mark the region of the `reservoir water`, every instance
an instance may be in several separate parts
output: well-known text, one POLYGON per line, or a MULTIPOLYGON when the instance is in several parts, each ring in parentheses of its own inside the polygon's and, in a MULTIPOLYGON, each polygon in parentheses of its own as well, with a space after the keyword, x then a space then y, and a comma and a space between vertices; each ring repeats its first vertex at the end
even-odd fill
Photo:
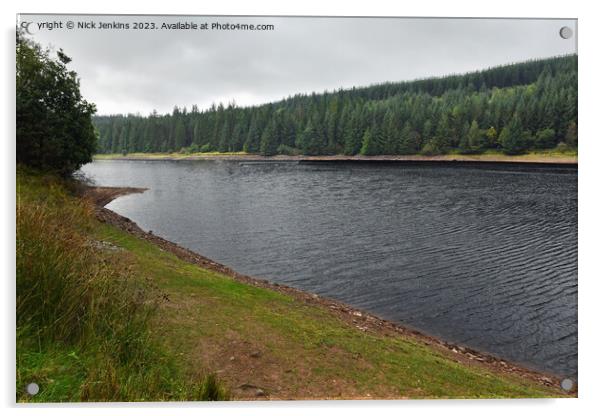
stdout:
POLYGON ((246 274, 289 285, 335 299, 427 333, 561 376, 577 376, 577 168, 571 167, 496 166, 413 164, 380 164, 213 161, 123 161, 95 161, 81 170, 99 185, 146 187, 148 192, 120 197, 107 207, 137 222, 141 227, 246 274))

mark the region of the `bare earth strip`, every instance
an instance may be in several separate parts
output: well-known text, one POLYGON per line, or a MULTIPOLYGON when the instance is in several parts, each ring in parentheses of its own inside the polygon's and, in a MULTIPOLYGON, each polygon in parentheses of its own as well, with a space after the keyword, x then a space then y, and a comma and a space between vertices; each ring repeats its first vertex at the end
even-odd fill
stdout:
POLYGON ((349 156, 343 155, 319 156, 295 156, 279 155, 267 157, 255 154, 231 153, 182 154, 178 153, 133 153, 128 155, 114 154, 96 155, 95 160, 160 160, 164 161, 187 160, 226 160, 249 161, 285 161, 314 162, 323 161, 352 162, 356 161, 367 162, 469 162, 512 163, 555 164, 562 164, 573 165, 579 163, 576 155, 569 155, 550 153, 534 153, 512 156, 500 154, 456 155, 442 155, 434 156, 412 155, 349 156))

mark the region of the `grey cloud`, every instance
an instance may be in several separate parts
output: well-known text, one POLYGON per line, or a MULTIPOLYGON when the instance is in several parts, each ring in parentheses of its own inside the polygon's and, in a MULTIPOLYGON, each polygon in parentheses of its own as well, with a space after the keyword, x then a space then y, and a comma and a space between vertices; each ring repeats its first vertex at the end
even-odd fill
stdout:
POLYGON ((240 105, 251 105, 279 99, 299 93, 367 85, 380 82, 406 80, 470 71, 495 65, 576 52, 576 39, 564 40, 557 34, 561 26, 569 26, 576 32, 576 22, 572 20, 345 18, 220 17, 102 16, 47 16, 21 15, 21 21, 97 21, 174 23, 178 21, 259 23, 275 25, 275 31, 254 32, 244 31, 171 31, 67 30, 40 31, 31 36, 38 42, 62 48, 74 59, 71 66, 81 76, 82 92, 87 99, 96 103, 100 114, 139 112, 145 115, 154 109, 167 113, 176 105, 190 107, 193 103, 204 109, 214 102, 227 102, 234 100, 240 105))

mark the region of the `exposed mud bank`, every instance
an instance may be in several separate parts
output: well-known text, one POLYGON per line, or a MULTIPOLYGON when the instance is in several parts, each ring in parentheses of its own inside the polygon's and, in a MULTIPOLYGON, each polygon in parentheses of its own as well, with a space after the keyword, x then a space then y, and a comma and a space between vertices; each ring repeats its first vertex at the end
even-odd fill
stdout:
POLYGON ((367 156, 357 155, 353 156, 339 155, 305 156, 289 156, 285 155, 265 156, 254 154, 175 154, 149 154, 137 153, 125 155, 97 155, 96 160, 128 160, 167 161, 190 160, 211 160, 260 161, 268 162, 275 161, 320 162, 386 162, 395 163, 412 162, 417 163, 421 162, 442 163, 446 162, 457 163, 512 164, 558 165, 577 166, 577 156, 563 155, 547 155, 531 154, 512 156, 500 154, 460 155, 438 155, 434 156, 412 155, 389 155, 367 156))

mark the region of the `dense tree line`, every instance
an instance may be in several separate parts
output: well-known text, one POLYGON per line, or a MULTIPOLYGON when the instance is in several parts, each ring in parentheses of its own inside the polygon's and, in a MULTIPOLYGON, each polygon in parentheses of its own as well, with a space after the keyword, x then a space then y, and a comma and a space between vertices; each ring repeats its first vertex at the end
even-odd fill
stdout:
POLYGON ((502 66, 467 74, 396 83, 388 83, 331 92, 296 95, 274 103, 242 108, 233 103, 226 105, 220 104, 201 111, 194 105, 191 110, 175 107, 171 114, 161 115, 154 112, 147 117, 132 114, 94 117, 94 121, 99 133, 99 151, 107 153, 151 152, 245 151, 267 155, 282 154, 320 155, 325 154, 441 154, 454 150, 463 153, 477 153, 489 149, 499 149, 509 154, 521 153, 529 149, 577 148, 577 55, 569 55, 502 66))

